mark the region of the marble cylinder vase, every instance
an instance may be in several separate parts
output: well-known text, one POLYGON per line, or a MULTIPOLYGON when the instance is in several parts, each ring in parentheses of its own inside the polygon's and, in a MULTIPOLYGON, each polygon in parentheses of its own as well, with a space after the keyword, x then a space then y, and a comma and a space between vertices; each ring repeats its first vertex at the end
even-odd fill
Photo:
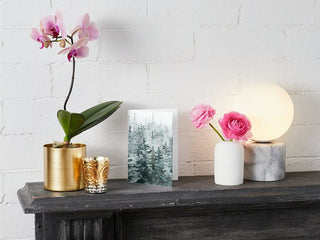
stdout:
POLYGON ((283 180, 285 177, 285 170, 286 148, 285 143, 281 142, 260 143, 254 142, 248 142, 243 144, 244 148, 244 178, 248 180, 259 181, 274 181, 283 180))

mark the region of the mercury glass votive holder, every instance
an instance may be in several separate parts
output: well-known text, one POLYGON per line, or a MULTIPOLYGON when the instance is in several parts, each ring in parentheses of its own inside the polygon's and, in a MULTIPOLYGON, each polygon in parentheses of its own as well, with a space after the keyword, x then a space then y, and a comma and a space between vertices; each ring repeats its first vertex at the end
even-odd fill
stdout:
POLYGON ((84 182, 85 190, 89 193, 105 193, 107 190, 107 185, 110 163, 110 161, 108 157, 104 157, 101 156, 97 157, 86 157, 82 159, 83 169, 84 182))

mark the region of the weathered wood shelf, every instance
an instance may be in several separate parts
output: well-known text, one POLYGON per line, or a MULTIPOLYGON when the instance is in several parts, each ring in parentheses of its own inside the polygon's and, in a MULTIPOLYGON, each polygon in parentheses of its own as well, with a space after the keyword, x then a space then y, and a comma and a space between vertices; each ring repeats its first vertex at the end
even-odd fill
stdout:
POLYGON ((277 182, 256 182, 248 181, 240 186, 229 187, 215 185, 212 177, 181 177, 174 183, 172 188, 129 183, 125 180, 109 180, 107 193, 96 195, 88 194, 84 191, 70 192, 51 192, 43 189, 43 183, 26 183, 25 187, 18 191, 19 200, 25 213, 32 213, 36 215, 36 239, 149 239, 222 239, 320 239, 320 172, 302 172, 298 173, 288 173, 285 180, 277 182))

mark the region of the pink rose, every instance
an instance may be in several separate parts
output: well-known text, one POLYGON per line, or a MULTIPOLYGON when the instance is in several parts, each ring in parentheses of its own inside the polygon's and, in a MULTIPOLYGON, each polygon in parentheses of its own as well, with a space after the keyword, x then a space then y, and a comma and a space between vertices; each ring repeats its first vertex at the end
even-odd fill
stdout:
POLYGON ((216 111, 209 105, 201 104, 197 105, 192 109, 192 110, 190 114, 191 116, 191 120, 193 124, 196 128, 201 129, 205 127, 212 119, 214 116, 216 111))
POLYGON ((224 136, 228 139, 243 140, 245 141, 252 136, 251 131, 250 133, 251 125, 251 124, 248 118, 243 114, 241 114, 237 112, 232 111, 232 112, 224 114, 223 118, 219 120, 219 123, 223 131, 224 136))

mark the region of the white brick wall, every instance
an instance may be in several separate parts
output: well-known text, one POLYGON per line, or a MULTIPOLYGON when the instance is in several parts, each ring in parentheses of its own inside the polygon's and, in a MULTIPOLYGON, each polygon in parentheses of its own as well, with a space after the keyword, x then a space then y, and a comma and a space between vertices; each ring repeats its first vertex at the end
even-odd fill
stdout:
POLYGON ((77 64, 75 86, 68 108, 76 112, 102 101, 114 99, 123 100, 124 104, 118 112, 107 121, 75 138, 74 141, 87 143, 89 155, 108 154, 112 160, 111 178, 122 178, 127 176, 127 110, 133 108, 179 108, 179 175, 207 175, 213 173, 213 147, 219 139, 208 129, 199 131, 193 128, 189 120, 190 109, 197 103, 203 102, 212 104, 217 110, 220 117, 224 111, 230 111, 239 93, 247 82, 263 80, 272 81, 281 85, 290 93, 295 106, 294 124, 282 139, 287 143, 287 171, 320 170, 320 116, 319 112, 320 92, 320 0, 228 0, 91 0, 0 0, 0 43, 0 57, 1 61, 0 76, 0 239, 33 239, 33 216, 23 214, 16 196, 16 191, 28 181, 43 181, 42 144, 62 139, 63 134, 56 119, 56 111, 61 108, 69 85, 71 68, 65 57, 57 55, 57 48, 39 50, 39 45, 29 38, 30 28, 37 25, 40 18, 59 8, 65 13, 65 21, 71 28, 78 17, 88 11, 101 28, 101 35, 98 41, 90 43, 90 56, 77 64))

